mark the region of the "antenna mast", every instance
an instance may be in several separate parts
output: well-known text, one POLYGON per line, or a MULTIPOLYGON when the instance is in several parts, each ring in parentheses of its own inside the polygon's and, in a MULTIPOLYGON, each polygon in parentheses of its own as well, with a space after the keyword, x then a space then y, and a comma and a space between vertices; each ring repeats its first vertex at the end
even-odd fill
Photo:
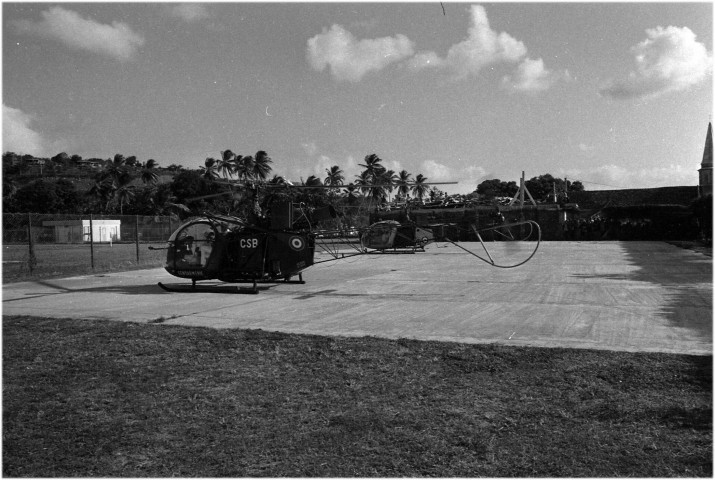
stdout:
POLYGON ((525 184, 525 173, 526 172, 522 171, 522 175, 520 181, 520 186, 518 192, 514 196, 512 200, 510 201, 509 206, 512 206, 519 197, 519 206, 522 207, 524 206, 524 191, 527 194, 532 204, 535 206, 537 205, 528 189, 525 184))

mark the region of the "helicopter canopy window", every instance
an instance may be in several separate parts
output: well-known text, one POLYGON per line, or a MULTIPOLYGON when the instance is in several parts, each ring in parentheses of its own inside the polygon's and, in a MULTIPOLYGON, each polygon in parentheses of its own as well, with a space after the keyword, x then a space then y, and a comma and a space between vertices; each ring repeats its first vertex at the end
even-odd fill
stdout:
POLYGON ((178 269, 197 268, 202 268, 205 266, 214 246, 215 233, 211 225, 207 222, 196 222, 188 224, 177 232, 174 240, 173 251, 173 266, 178 269))

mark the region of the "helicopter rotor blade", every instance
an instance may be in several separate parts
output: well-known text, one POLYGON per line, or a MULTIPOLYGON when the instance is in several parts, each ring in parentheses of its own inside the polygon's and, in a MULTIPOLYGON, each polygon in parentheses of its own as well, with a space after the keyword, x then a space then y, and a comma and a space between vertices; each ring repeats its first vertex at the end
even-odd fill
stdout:
POLYGON ((239 192, 228 191, 223 192, 188 198, 185 200, 188 202, 211 198, 215 198, 223 196, 232 196, 235 198, 241 195, 239 192))
POLYGON ((222 196, 230 195, 234 192, 220 192, 222 193, 211 194, 188 198, 185 200, 188 202, 201 200, 210 198, 214 198, 222 196))
MULTIPOLYGON (((327 189, 368 188, 383 188, 388 185, 383 184, 378 184, 358 185, 354 184, 342 185, 301 185, 283 184, 261 183, 246 183, 217 181, 217 183, 221 183, 233 186, 248 187, 272 188, 295 189, 327 189)), ((427 186, 438 185, 459 184, 455 181, 448 182, 437 182, 419 183, 409 182, 392 184, 392 186, 403 186, 401 185, 412 186, 420 185, 427 186)))

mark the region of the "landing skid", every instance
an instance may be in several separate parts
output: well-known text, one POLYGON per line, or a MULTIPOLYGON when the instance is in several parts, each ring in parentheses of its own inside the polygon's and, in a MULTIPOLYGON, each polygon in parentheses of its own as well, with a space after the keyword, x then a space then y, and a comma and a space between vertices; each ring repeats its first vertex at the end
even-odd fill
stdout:
POLYGON ((377 249, 372 251, 368 251, 365 253, 372 254, 414 254, 418 252, 425 252, 424 247, 395 247, 397 248, 385 249, 377 249))
POLYGON ((264 290, 269 287, 258 287, 257 283, 277 283, 300 284, 305 284, 301 274, 298 274, 299 280, 291 280, 291 277, 287 277, 282 280, 274 279, 276 280, 234 280, 224 282, 226 283, 249 283, 253 286, 249 288, 235 287, 227 285, 223 286, 219 285, 197 285, 196 280, 192 280, 192 285, 171 286, 158 282, 158 286, 167 292, 178 293, 228 293, 251 294, 258 294, 260 290, 264 290))
POLYGON ((259 294, 259 288, 255 286, 249 289, 226 285, 227 286, 217 285, 200 285, 198 286, 194 284, 190 285, 171 286, 158 282, 158 286, 167 292, 176 293, 210 293, 255 294, 259 294))

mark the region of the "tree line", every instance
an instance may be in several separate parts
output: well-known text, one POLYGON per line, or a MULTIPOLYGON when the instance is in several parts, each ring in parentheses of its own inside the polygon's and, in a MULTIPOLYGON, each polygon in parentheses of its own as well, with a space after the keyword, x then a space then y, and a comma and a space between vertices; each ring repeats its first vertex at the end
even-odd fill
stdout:
MULTIPOLYGON (((289 184, 289 180, 273 172, 272 160, 266 151, 260 150, 253 155, 242 155, 226 149, 217 158, 208 157, 200 168, 193 170, 177 165, 162 168, 152 158, 143 163, 134 156, 115 155, 110 159, 83 159, 77 155, 69 156, 65 152, 46 160, 10 152, 3 154, 3 210, 7 213, 37 212, 41 213, 173 215, 185 216, 192 211, 206 210, 224 213, 235 213, 247 195, 242 189, 231 189, 227 184, 234 180, 250 185, 264 182, 272 184, 289 184), (159 175, 168 173, 172 177, 170 182, 159 183, 159 175), (230 193, 226 196, 217 195, 223 192, 230 193)), ((335 188, 308 190, 301 194, 312 203, 326 203, 327 200, 353 202, 361 198, 383 203, 395 190, 398 198, 424 198, 428 192, 427 178, 420 174, 414 177, 405 170, 397 173, 384 167, 381 159, 376 153, 365 156, 362 172, 347 185, 344 171, 337 165, 327 168, 323 178, 311 174, 301 185, 318 187, 326 186, 335 188)))
MULTIPOLYGON (((550 200, 559 201, 568 197, 568 192, 579 191, 583 191, 584 187, 581 181, 570 181, 566 179, 557 178, 548 173, 524 181, 525 186, 531 194, 534 199, 538 201, 545 201, 550 200)), ((513 198, 519 190, 519 186, 514 181, 506 182, 499 179, 486 180, 479 184, 476 190, 478 194, 488 198, 501 197, 509 197, 513 198)))
MULTIPOLYGON (((273 162, 266 151, 260 150, 253 155, 241 155, 227 149, 215 158, 209 156, 199 169, 190 169, 174 164, 163 169, 153 158, 141 163, 136 157, 117 154, 111 159, 83 159, 63 152, 47 160, 10 152, 3 154, 3 211, 7 213, 29 213, 164 215, 187 216, 193 212, 208 211, 229 214, 243 214, 255 200, 250 188, 229 187, 228 183, 236 181, 248 186, 260 183, 289 184, 289 180, 273 172, 273 162), (170 175, 171 181, 159 182, 160 175, 170 175), (76 173, 82 168, 82 176, 76 173)), ((504 182, 498 179, 484 180, 472 194, 450 196, 428 183, 428 178, 421 174, 413 175, 405 170, 396 172, 385 167, 381 158, 375 153, 364 156, 361 172, 349 183, 343 170, 337 165, 327 168, 323 177, 312 175, 300 180, 299 185, 328 188, 305 189, 293 194, 299 196, 295 200, 318 206, 337 203, 383 205, 390 201, 404 202, 445 201, 489 200, 496 197, 514 196, 519 189, 515 182, 504 182)), ((534 199, 545 200, 555 190, 560 193, 584 189, 580 181, 570 182, 545 174, 525 182, 534 199)), ((288 195, 284 192, 271 195, 288 195)))

